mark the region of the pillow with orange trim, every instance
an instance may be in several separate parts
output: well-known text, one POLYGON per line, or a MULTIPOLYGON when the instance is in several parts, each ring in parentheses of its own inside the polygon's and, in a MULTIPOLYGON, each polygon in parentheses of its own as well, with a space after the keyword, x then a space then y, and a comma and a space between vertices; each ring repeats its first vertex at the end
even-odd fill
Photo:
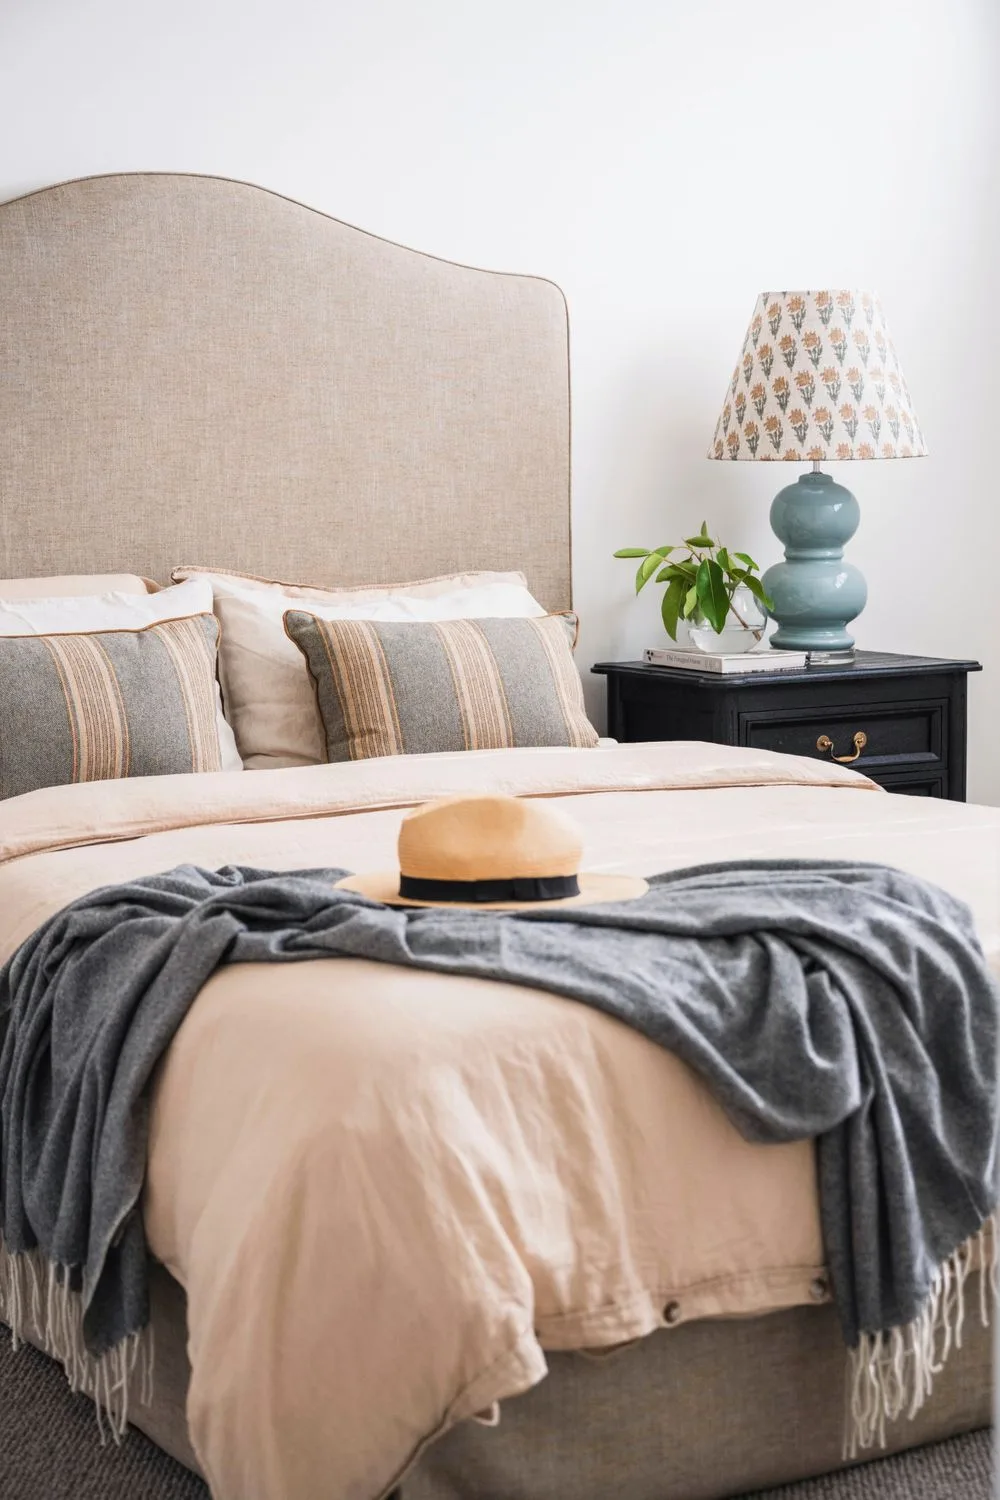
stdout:
POLYGON ((0 736, 0 797, 5 798, 64 783, 221 770, 222 758, 216 715, 216 654, 219 630, 215 616, 209 613, 150 624, 143 629, 0 637, 0 705, 4 732, 0 736))
MULTIPOLYGON (((29 637, 137 630, 153 623, 213 613, 212 585, 205 579, 195 579, 151 592, 115 589, 100 593, 44 594, 18 592, 5 597, 0 584, 0 637, 29 637)), ((217 732, 222 753, 222 770, 243 770, 232 729, 224 716, 218 681, 213 688, 217 732)), ((39 587, 62 582, 69 584, 75 580, 38 579, 22 581, 39 587)), ((6 706, 0 698, 0 714, 6 706)))
POLYGON ((595 747, 599 737, 586 716, 581 680, 572 655, 578 621, 572 613, 529 618, 486 618, 419 623, 324 619, 305 611, 291 610, 284 615, 285 631, 306 658, 325 732, 327 760, 340 761, 390 755, 536 746, 595 747))

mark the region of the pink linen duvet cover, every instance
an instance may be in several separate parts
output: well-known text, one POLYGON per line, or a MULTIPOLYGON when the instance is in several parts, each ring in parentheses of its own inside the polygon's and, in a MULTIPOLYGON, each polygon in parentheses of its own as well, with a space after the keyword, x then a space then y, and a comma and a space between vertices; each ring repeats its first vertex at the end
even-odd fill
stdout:
MULTIPOLYGON (((567 1000, 525 988, 351 960, 226 967, 205 986, 165 1057, 154 1089, 144 1212, 149 1246, 187 1290, 192 1372, 188 1415, 193 1445, 218 1500, 281 1500, 314 1493, 363 1500, 386 1494, 433 1437, 545 1378, 545 1350, 611 1346, 693 1318, 758 1314, 827 1297, 812 1144, 758 1146, 743 1141, 702 1084, 682 1063, 611 1018, 567 1000)), ((991 961, 1000 957, 1000 811, 887 795, 847 769, 763 752, 678 743, 579 750, 534 749, 401 758, 258 773, 155 778, 51 788, 0 804, 0 961, 52 912, 95 887, 180 864, 369 869, 392 866, 401 812, 429 797, 479 789, 559 798, 586 833, 586 868, 643 874, 731 857, 794 856, 882 860, 933 880, 969 902, 991 961)))

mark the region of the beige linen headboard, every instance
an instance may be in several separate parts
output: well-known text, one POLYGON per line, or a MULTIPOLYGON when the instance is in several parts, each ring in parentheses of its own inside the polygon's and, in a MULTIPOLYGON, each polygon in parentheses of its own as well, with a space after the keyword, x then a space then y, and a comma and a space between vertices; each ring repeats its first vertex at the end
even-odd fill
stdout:
POLYGON ((559 288, 542 279, 471 269, 398 246, 259 187, 217 177, 140 173, 87 178, 50 187, 0 205, 0 576, 128 570, 165 580, 175 564, 198 563, 317 583, 406 580, 460 569, 523 568, 536 595, 553 610, 570 604, 568 351, 566 308, 559 288))

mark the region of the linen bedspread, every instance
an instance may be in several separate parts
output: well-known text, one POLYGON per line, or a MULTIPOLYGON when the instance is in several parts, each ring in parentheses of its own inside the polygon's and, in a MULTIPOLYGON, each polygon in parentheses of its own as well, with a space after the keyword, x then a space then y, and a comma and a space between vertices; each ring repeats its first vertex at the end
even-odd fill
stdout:
MULTIPOLYGON (((289 966, 242 965, 221 971, 206 985, 167 1054, 154 1093, 144 1220, 151 1247, 188 1291, 192 1372, 189 1418, 195 1448, 217 1496, 230 1500, 331 1494, 364 1500, 386 1493, 420 1448, 441 1431, 544 1378, 544 1349, 609 1346, 687 1318, 762 1312, 826 1296, 812 1145, 754 1146, 740 1137, 701 1083, 677 1059, 605 1015, 539 991, 346 959, 289 966)), ((0 807, 0 957, 5 958, 45 917, 88 889, 179 864, 373 868, 391 864, 401 808, 430 796, 480 788, 565 797, 586 831, 588 866, 646 873, 715 859, 786 854, 880 860, 927 876, 970 903, 987 953, 1000 950, 1000 813, 883 795, 850 772, 766 753, 685 744, 439 756, 297 770, 83 785, 30 794, 0 807)))

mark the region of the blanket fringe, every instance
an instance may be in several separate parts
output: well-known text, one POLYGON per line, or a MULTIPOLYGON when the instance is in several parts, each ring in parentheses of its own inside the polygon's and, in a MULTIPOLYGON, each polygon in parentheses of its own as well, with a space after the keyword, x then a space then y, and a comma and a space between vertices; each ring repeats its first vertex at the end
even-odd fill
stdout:
POLYGON ((0 1319, 9 1325, 15 1351, 30 1337, 62 1364, 71 1390, 92 1396, 102 1446, 109 1436, 119 1445, 128 1425, 130 1402, 137 1379, 140 1403, 147 1406, 152 1402, 155 1348, 151 1326, 128 1336, 98 1358, 87 1350, 83 1334, 83 1309, 81 1295, 71 1289, 68 1269, 48 1260, 38 1249, 13 1255, 0 1240, 0 1319))
POLYGON ((907 1325, 875 1333, 863 1333, 856 1348, 848 1350, 843 1459, 854 1460, 863 1449, 885 1445, 886 1425, 904 1414, 911 1421, 932 1393, 934 1376, 941 1372, 953 1346, 961 1349, 966 1312, 965 1287, 970 1273, 979 1268, 979 1311, 982 1327, 990 1327, 990 1305, 998 1299, 998 1219, 991 1215, 976 1234, 952 1252, 935 1274, 927 1299, 917 1316, 907 1325))

